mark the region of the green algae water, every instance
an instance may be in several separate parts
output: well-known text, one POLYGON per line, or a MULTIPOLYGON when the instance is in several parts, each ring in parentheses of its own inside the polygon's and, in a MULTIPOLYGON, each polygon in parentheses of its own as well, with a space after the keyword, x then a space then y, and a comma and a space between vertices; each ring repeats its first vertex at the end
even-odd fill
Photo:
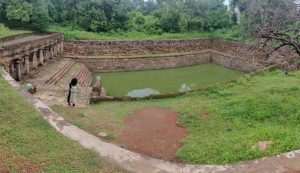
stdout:
POLYGON ((151 70, 128 72, 97 73, 93 74, 94 79, 97 75, 101 76, 103 85, 106 90, 108 95, 113 96, 122 96, 139 97, 143 97, 151 95, 181 92, 197 89, 220 83, 230 80, 236 79, 244 74, 243 72, 237 71, 213 64, 203 64, 199 65, 184 67, 167 69, 157 70, 151 70))

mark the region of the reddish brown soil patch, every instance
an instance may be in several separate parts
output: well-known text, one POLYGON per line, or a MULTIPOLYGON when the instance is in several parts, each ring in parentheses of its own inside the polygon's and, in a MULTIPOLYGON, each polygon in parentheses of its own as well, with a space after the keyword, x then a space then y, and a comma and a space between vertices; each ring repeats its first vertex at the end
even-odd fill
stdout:
POLYGON ((127 127, 122 131, 119 137, 116 142, 129 150, 164 160, 176 161, 175 155, 177 150, 181 147, 180 142, 186 137, 187 133, 186 129, 181 127, 177 127, 178 117, 177 113, 172 111, 154 107, 150 107, 139 111, 138 111, 128 118, 126 119, 126 123, 127 127))

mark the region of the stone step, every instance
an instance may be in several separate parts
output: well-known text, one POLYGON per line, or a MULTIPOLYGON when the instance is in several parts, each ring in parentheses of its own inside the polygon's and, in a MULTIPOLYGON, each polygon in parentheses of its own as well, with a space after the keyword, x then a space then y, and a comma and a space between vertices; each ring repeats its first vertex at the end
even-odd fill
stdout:
POLYGON ((27 74, 24 78, 24 81, 30 82, 33 81, 37 81, 38 83, 42 82, 43 84, 47 79, 48 78, 53 74, 51 72, 55 70, 57 66, 61 63, 61 60, 58 60, 54 61, 54 59, 51 63, 47 64, 43 67, 40 69, 36 71, 34 71, 28 75, 27 74))
POLYGON ((81 73, 82 74, 81 77, 81 86, 88 87, 90 86, 91 74, 91 73, 87 67, 83 66, 83 69, 81 73))
POLYGON ((23 75, 23 80, 26 81, 26 80, 31 78, 36 75, 37 75, 47 68, 49 68, 51 65, 51 67, 55 67, 54 63, 55 64, 58 64, 59 60, 58 62, 58 59, 50 59, 48 62, 48 63, 41 67, 39 67, 35 70, 30 71, 30 73, 24 76, 23 75))
POLYGON ((88 81, 92 80, 90 78, 90 72, 85 66, 85 65, 79 63, 75 63, 70 69, 57 83, 58 85, 63 86, 68 86, 69 82, 74 78, 76 77, 78 80, 80 86, 85 87, 89 87, 88 82, 88 81))
POLYGON ((73 65, 75 62, 71 60, 67 60, 67 64, 66 62, 63 67, 57 69, 57 70, 46 82, 46 84, 56 84, 64 75, 73 65))
POLYGON ((85 68, 82 66, 81 66, 80 70, 78 72, 76 78, 77 76, 78 81, 80 86, 85 86, 83 84, 85 79, 84 76, 85 78, 84 73, 85 68))
POLYGON ((69 84, 73 77, 78 78, 79 86, 79 93, 77 94, 76 105, 80 107, 85 107, 89 105, 90 98, 92 91, 90 84, 92 80, 92 76, 90 71, 85 65, 80 63, 76 63, 70 59, 60 59, 48 65, 37 73, 32 75, 26 82, 34 83, 37 87, 37 91, 34 95, 39 98, 49 105, 63 105, 67 106, 67 97, 69 89, 69 84))
POLYGON ((44 84, 52 78, 53 78, 54 75, 58 73, 57 72, 61 71, 64 67, 70 63, 72 63, 72 61, 68 59, 62 59, 55 61, 47 66, 47 67, 43 69, 36 74, 32 76, 28 79, 27 78, 26 82, 29 82, 37 84, 44 84))

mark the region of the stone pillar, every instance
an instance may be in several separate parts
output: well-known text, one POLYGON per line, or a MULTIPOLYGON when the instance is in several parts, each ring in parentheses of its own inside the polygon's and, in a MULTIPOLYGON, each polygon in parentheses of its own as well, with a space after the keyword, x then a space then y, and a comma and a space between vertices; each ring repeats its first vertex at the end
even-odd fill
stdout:
POLYGON ((48 47, 45 47, 44 52, 44 60, 47 61, 49 60, 49 54, 48 47))
POLYGON ((15 65, 14 61, 11 61, 10 64, 10 68, 9 66, 10 70, 10 73, 14 73, 15 69, 15 65))
POLYGON ((63 45, 63 39, 62 37, 60 44, 60 48, 61 56, 63 53, 63 48, 64 50, 63 45))
POLYGON ((92 96, 95 97, 100 97, 101 96, 102 84, 101 78, 102 77, 98 76, 96 77, 96 81, 92 90, 92 96))
POLYGON ((44 59, 43 52, 43 48, 40 48, 39 53, 39 65, 42 66, 44 65, 44 59))
POLYGON ((22 80, 21 65, 21 60, 20 59, 16 59, 14 62, 16 69, 16 80, 18 81, 22 80))
POLYGON ((27 54, 24 56, 25 60, 25 74, 28 74, 30 71, 30 67, 29 54, 27 54))
POLYGON ((32 61, 32 65, 33 69, 37 69, 38 64, 37 59, 37 51, 34 51, 33 54, 32 61))
POLYGON ((50 47, 50 59, 53 59, 54 57, 54 50, 52 49, 54 49, 52 44, 50 47))
POLYGON ((58 44, 59 43, 55 42, 54 49, 54 55, 57 59, 58 57, 58 44))

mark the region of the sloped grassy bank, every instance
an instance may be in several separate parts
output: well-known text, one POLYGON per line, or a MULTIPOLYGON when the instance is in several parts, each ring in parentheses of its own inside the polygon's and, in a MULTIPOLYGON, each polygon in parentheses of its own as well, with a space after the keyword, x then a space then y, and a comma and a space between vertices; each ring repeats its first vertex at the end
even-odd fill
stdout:
POLYGON ((19 94, 9 86, 0 73, 0 155, 0 172, 120 172, 120 171, 105 163, 94 153, 88 150, 83 148, 78 144, 68 139, 59 133, 47 123, 37 111, 19 94))
POLYGON ((266 156, 270 156, 293 150, 300 149, 300 72, 293 73, 286 75, 279 71, 263 73, 254 77, 246 76, 233 83, 228 84, 208 91, 191 93, 171 99, 125 102, 107 102, 93 105, 87 108, 70 108, 66 109, 55 105, 54 110, 64 117, 70 122, 91 133, 96 135, 102 131, 108 132, 110 140, 114 141, 124 126, 123 122, 126 117, 130 116, 133 112, 149 106, 157 106, 173 110, 179 113, 181 122, 188 130, 188 136, 182 143, 182 147, 177 153, 177 157, 184 162, 196 164, 222 164, 250 160, 266 156), (272 141, 272 144, 265 151, 261 151, 252 147, 261 141, 272 141))

